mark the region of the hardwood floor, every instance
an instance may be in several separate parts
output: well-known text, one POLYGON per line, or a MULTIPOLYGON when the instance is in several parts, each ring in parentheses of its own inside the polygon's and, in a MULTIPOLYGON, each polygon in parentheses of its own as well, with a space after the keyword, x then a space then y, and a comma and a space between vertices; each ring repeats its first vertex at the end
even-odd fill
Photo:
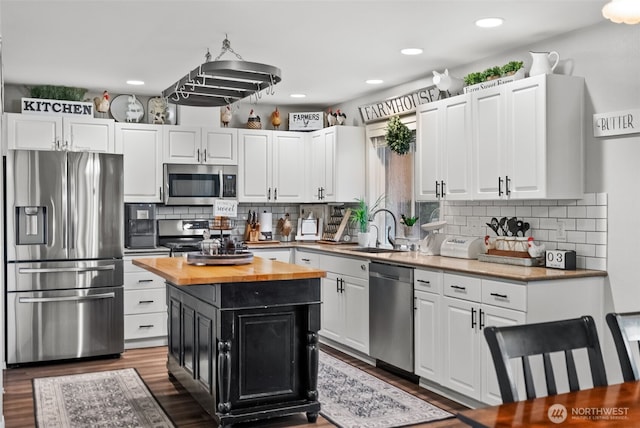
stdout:
MULTIPOLYGON (((188 392, 177 383, 170 382, 166 368, 166 347, 126 350, 120 358, 99 359, 77 362, 13 368, 4 371, 4 415, 6 428, 30 428, 35 426, 32 386, 32 379, 36 378, 133 367, 137 370, 153 394, 179 428, 216 427, 214 421, 191 397, 188 392)), ((322 346, 323 350, 388 382, 412 394, 453 413, 467 409, 464 406, 432 393, 390 373, 368 365, 356 359, 330 348, 322 346)), ((275 428, 280 427, 314 427, 318 428, 333 427, 334 425, 320 416, 315 424, 309 424, 304 414, 257 422, 234 425, 241 428, 255 427, 275 428)), ((467 426, 454 418, 415 426, 435 428, 467 426)))

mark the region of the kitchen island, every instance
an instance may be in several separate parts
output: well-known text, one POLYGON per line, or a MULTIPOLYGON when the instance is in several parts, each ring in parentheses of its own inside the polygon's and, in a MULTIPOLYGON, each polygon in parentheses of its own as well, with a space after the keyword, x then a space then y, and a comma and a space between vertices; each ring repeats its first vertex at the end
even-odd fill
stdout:
POLYGON ((167 284, 168 332, 168 368, 170 376, 176 378, 216 420, 220 426, 305 412, 310 423, 316 421, 320 407, 317 393, 318 351, 318 331, 320 327, 320 278, 325 276, 325 271, 255 257, 251 264, 231 266, 196 266, 187 264, 185 258, 156 258, 134 259, 133 264, 148 270, 164 278, 167 284))

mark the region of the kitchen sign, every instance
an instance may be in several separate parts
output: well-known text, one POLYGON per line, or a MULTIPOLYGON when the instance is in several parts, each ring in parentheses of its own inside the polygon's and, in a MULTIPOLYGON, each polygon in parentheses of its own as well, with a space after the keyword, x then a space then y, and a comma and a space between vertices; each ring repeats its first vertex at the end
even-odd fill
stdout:
POLYGON ((61 100, 57 100, 33 98, 21 98, 21 109, 22 113, 31 114, 51 114, 77 116, 88 116, 93 117, 93 102, 82 102, 61 100))
POLYGON ((414 92, 368 105, 359 107, 360 113, 364 122, 366 123, 383 119, 393 116, 408 113, 415 111, 418 106, 432 102, 440 99, 440 92, 437 86, 433 85, 418 90, 414 92))
POLYGON ((594 137, 602 137, 640 133, 640 110, 629 110, 627 111, 621 111, 598 114, 593 114, 593 133, 594 137))
POLYGON ((324 126, 324 115, 322 111, 318 112, 309 112, 289 113, 289 130, 294 131, 305 131, 322 129, 324 126))

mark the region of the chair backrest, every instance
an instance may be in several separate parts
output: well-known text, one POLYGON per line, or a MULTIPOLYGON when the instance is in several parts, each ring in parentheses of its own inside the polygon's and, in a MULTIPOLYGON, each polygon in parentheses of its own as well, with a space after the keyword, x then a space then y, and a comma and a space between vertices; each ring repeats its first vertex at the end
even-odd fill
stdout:
POLYGON ((484 334, 493 359, 502 398, 504 403, 519 401, 516 376, 511 363, 512 359, 521 359, 527 399, 535 398, 536 394, 529 357, 541 355, 543 363, 547 391, 547 395, 557 395, 557 390, 554 372, 551 362, 550 354, 556 352, 564 352, 569 389, 576 392, 580 388, 572 350, 586 348, 589 360, 593 384, 595 386, 606 386, 607 382, 604 364, 595 324, 592 316, 584 316, 580 318, 533 324, 485 328, 484 334))
POLYGON ((640 376, 637 365, 635 361, 631 347, 633 342, 640 348, 640 312, 631 312, 629 313, 611 313, 607 314, 606 319, 612 334, 618 355, 622 371, 624 381, 629 381, 640 380, 640 376))

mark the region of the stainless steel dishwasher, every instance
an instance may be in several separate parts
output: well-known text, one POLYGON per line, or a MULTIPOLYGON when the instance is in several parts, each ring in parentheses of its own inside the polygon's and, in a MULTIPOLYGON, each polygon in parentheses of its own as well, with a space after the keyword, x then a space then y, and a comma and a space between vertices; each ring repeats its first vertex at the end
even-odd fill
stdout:
POLYGON ((414 372, 414 332, 413 269, 409 268, 372 262, 370 266, 369 283, 370 303, 369 310, 370 332, 370 355, 376 359, 409 372, 414 372))

